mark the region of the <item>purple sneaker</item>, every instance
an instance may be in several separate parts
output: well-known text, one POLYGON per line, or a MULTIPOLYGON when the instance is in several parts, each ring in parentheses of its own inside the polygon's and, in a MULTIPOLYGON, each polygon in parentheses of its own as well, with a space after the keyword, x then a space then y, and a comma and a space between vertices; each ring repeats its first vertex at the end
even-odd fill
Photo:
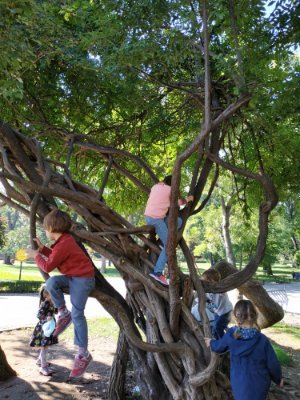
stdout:
POLYGON ((55 330, 53 333, 53 336, 56 337, 66 330, 67 328, 71 323, 72 321, 71 314, 68 310, 68 312, 58 317, 58 318, 55 330))

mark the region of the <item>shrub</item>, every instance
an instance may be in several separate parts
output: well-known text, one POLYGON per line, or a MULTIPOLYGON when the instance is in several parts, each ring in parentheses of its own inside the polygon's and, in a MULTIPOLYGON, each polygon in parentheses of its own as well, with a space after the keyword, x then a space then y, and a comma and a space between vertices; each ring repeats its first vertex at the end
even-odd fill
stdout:
POLYGON ((41 281, 0 281, 0 292, 13 293, 31 293, 35 292, 36 293, 39 289, 42 283, 41 281))

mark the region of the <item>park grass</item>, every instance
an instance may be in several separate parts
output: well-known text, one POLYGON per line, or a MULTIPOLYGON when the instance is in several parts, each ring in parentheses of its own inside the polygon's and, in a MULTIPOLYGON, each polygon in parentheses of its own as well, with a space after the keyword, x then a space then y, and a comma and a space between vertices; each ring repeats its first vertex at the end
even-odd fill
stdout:
MULTIPOLYGON (((292 272, 300 273, 300 268, 296 268, 289 264, 281 264, 277 263, 277 264, 272 265, 273 276, 266 275, 262 267, 259 267, 254 277, 256 279, 262 282, 270 281, 270 282, 274 281, 278 281, 282 280, 282 281, 287 283, 292 280, 292 272)), ((196 266, 199 276, 207 269, 211 267, 210 263, 205 262, 201 261, 196 261, 196 266)), ((179 265, 182 272, 184 273, 188 273, 188 269, 185 262, 181 262, 179 265)), ((243 264, 243 269, 245 266, 243 264)))
MULTIPOLYGON (((281 323, 277 323, 270 327, 273 333, 278 334, 284 334, 287 338, 286 342, 288 347, 288 343, 290 342, 297 346, 298 344, 300 345, 300 327, 295 327, 281 323)), ((293 366, 295 362, 292 351, 289 347, 283 349, 282 346, 277 344, 272 341, 272 346, 274 350, 281 365, 286 367, 293 366)))
POLYGON ((284 333, 290 335, 293 341, 299 344, 300 347, 300 328, 299 327, 295 327, 283 324, 284 323, 277 323, 272 326, 272 330, 274 330, 278 333, 284 333))
POLYGON ((287 366, 285 367, 291 366, 294 364, 294 360, 292 355, 288 353, 283 349, 277 345, 276 344, 272 344, 272 346, 275 352, 279 362, 281 366, 287 366))
MULTIPOLYGON (((100 337, 113 339, 116 343, 118 336, 119 332, 119 328, 117 324, 113 318, 109 317, 104 317, 100 318, 93 318, 87 319, 89 333, 89 337, 94 338, 98 338, 100 337)), ((66 331, 61 334, 60 338, 65 339, 72 339, 74 334, 73 329, 73 325, 71 324, 66 331)))
MULTIPOLYGON (((16 261, 14 265, 0 264, 0 281, 14 281, 19 280, 20 268, 20 262, 16 261)), ((39 271, 39 268, 33 263, 35 262, 22 262, 21 280, 32 281, 44 281, 39 271)), ((112 266, 108 266, 104 275, 106 277, 120 277, 119 272, 112 266)), ((96 266, 99 270, 102 262, 98 260, 93 260, 96 266)), ((58 270, 54 270, 52 274, 58 274, 58 270)))
MULTIPOLYGON (((295 268, 288 264, 275 264, 272 266, 273 276, 267 276, 261 267, 259 267, 254 277, 255 278, 262 282, 281 281, 288 283, 292 278, 292 272, 300 273, 300 268, 295 268)), ((43 279, 38 268, 33 261, 22 262, 21 280, 30 281, 28 280, 43 281, 43 279)), ((19 280, 20 267, 20 263, 16 261, 15 265, 8 265, 4 264, 0 265, 0 281, 10 280, 12 281, 19 280)), ((196 261, 196 266, 199 276, 207 269, 211 267, 210 263, 201 261, 196 261)), ((106 277, 120 277, 120 274, 114 266, 107 266, 106 271, 103 275, 106 277)), ((188 274, 188 269, 186 263, 181 262, 179 265, 182 272, 188 274)), ((93 260, 96 266, 100 271, 101 265, 101 260, 93 260)), ((54 275, 58 273, 57 271, 53 271, 54 275)))

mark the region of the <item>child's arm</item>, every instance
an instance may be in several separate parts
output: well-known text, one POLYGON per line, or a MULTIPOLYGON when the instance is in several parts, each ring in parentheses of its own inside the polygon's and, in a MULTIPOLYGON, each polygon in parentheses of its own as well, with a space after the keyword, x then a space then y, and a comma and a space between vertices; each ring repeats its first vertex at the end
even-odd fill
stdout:
POLYGON ((268 339, 267 339, 265 348, 267 365, 268 370, 270 374, 271 379, 278 385, 283 386, 282 373, 280 364, 278 360, 275 352, 268 339))
POLYGON ((178 205, 181 206, 186 205, 188 203, 193 201, 194 200, 194 196, 192 195, 188 196, 187 195, 186 199, 182 198, 179 198, 178 201, 178 205))
MULTIPOLYGON (((50 255, 49 253, 48 257, 46 261, 39 253, 35 257, 35 261, 39 268, 43 271, 47 273, 51 272, 52 271, 56 268, 58 267, 64 262, 68 255, 67 249, 57 244, 51 251, 49 248, 50 252, 50 255)), ((48 248, 44 246, 43 251, 44 256, 44 249, 48 248)))
POLYGON ((51 254, 52 250, 46 246, 41 242, 39 238, 34 238, 33 240, 35 241, 38 247, 38 252, 42 254, 47 257, 51 254))
POLYGON ((211 350, 217 353, 222 353, 228 350, 229 349, 228 344, 229 330, 221 339, 217 339, 205 338, 206 345, 209 346, 210 346, 211 350))
POLYGON ((37 249, 26 249, 26 250, 28 257, 33 258, 33 259, 40 253, 46 256, 47 258, 50 255, 52 250, 45 246, 38 238, 34 238, 33 240, 35 241, 38 247, 37 249))
POLYGON ((215 296, 215 300, 214 300, 216 307, 214 311, 216 314, 221 315, 226 313, 232 310, 232 305, 230 301, 227 293, 216 293, 215 296))

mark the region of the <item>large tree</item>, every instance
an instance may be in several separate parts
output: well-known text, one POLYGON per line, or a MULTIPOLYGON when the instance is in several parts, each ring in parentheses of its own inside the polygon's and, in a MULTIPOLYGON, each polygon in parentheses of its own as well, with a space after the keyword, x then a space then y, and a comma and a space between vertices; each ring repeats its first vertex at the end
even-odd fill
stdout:
MULTIPOLYGON (((267 118, 283 103, 285 91, 284 80, 293 70, 287 47, 292 34, 281 39, 280 24, 265 17, 263 0, 249 4, 246 13, 242 4, 221 2, 141 1, 115 2, 65 1, 62 5, 55 1, 19 1, 10 6, 0 3, 6 29, 0 43, 6 57, 2 58, 1 79, 6 82, 1 91, 2 121, 0 126, 1 180, 5 192, 0 198, 29 216, 33 237, 36 225, 52 207, 64 207, 80 216, 71 228, 75 236, 112 261, 124 279, 128 292, 126 301, 114 290, 98 271, 94 295, 118 323, 122 332, 118 348, 121 356, 126 346, 130 347, 137 380, 144 399, 195 399, 230 398, 228 378, 217 357, 205 347, 203 337, 210 334, 205 311, 205 291, 223 292, 240 286, 262 313, 261 326, 265 327, 281 319, 284 311, 251 279, 264 255, 268 231, 268 217, 279 199, 271 178, 278 176, 267 149, 276 144, 284 119, 290 124, 284 133, 286 140, 293 127, 292 104, 288 104, 285 115, 279 114, 271 128, 267 118), (223 262, 218 265, 224 279, 216 285, 204 284, 197 274, 191 253, 182 235, 187 219, 204 209, 223 171, 233 174, 237 195, 248 213, 250 205, 258 209, 258 237, 252 257, 240 272, 223 262), (141 212, 151 186, 164 173, 173 173, 171 203, 169 217, 168 266, 170 285, 168 289, 159 286, 147 276, 160 250, 150 226, 134 226, 128 219, 129 214, 141 212), (177 201, 180 185, 194 195, 195 201, 183 211, 183 229, 176 235, 177 201), (193 290, 199 295, 203 327, 196 322, 190 312, 193 290), (176 248, 179 241, 190 272, 184 275, 177 265, 176 248)), ((291 145, 291 158, 297 153, 291 145)), ((122 365, 117 354, 115 365, 122 365)), ((289 81, 290 87, 295 79, 292 74, 289 81)), ((111 379, 115 385, 117 372, 111 379)))

